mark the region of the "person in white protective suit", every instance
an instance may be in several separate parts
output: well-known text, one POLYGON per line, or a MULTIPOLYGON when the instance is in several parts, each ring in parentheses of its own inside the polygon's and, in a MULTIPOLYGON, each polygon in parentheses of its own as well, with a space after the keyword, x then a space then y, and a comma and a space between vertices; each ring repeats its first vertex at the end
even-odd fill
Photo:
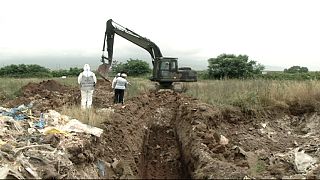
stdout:
POLYGON ((92 98, 94 90, 94 88, 97 82, 97 79, 95 75, 90 69, 90 68, 89 64, 85 64, 83 70, 84 71, 80 73, 78 77, 78 84, 80 84, 81 96, 81 107, 82 109, 91 108, 92 104, 92 98))

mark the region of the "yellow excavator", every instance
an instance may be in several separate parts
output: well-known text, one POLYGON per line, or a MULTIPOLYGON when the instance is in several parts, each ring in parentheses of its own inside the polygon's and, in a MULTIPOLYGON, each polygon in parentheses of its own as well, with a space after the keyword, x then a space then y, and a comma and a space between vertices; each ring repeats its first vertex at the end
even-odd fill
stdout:
MULTIPOLYGON (((129 41, 148 51, 151 56, 153 68, 152 69, 152 77, 149 79, 157 83, 157 89, 175 89, 175 84, 183 82, 197 82, 197 72, 189 67, 178 67, 178 59, 170 57, 163 57, 159 47, 155 43, 148 39, 122 26, 115 22, 111 19, 109 19, 106 24, 106 29, 104 38, 102 60, 101 58, 102 63, 98 69, 98 73, 105 79, 107 79, 107 75, 111 66, 113 62, 113 52, 114 38, 115 34, 116 34, 129 41), (104 57, 104 51, 107 46, 108 57, 104 57)), ((179 85, 176 87, 180 87, 179 85)))

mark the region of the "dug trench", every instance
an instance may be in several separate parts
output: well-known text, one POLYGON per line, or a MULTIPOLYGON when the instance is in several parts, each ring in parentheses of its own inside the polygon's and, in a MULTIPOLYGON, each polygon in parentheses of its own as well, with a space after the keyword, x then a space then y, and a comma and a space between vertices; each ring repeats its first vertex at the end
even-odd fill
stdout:
POLYGON ((263 116, 257 116, 255 112, 246 113, 235 107, 221 108, 206 104, 185 95, 167 91, 155 93, 151 92, 131 99, 126 103, 126 107, 114 106, 115 110, 111 121, 105 124, 105 131, 102 145, 105 149, 107 159, 103 159, 109 164, 108 178, 166 178, 171 179, 188 178, 199 179, 234 178, 238 179, 249 178, 285 178, 318 177, 318 173, 317 166, 313 161, 306 169, 297 167, 295 155, 296 150, 308 152, 315 159, 319 157, 318 144, 319 140, 316 130, 319 125, 319 116, 314 108, 305 108, 303 104, 295 105, 301 114, 291 115, 298 111, 290 112, 293 107, 274 107, 266 109, 263 116))
POLYGON ((173 179, 190 178, 190 174, 186 165, 181 144, 178 137, 175 125, 178 104, 179 94, 172 94, 172 92, 162 92, 160 93, 153 93, 145 94, 140 97, 133 98, 126 103, 126 107, 123 109, 119 106, 115 108, 115 112, 112 118, 114 122, 105 124, 106 130, 103 136, 109 136, 101 139, 107 140, 106 145, 107 154, 114 154, 112 160, 108 155, 106 160, 110 165, 107 178, 125 178, 136 177, 146 179, 173 179), (112 144, 116 141, 119 141, 119 148, 113 149, 116 146, 111 147, 107 144, 112 144), (117 133, 119 137, 114 137, 115 140, 109 138, 117 133), (114 123, 120 126, 110 125, 114 123), (114 127, 119 127, 120 129, 114 127))
MULTIPOLYGON (((320 155, 320 136, 317 130, 320 126, 319 107, 313 103, 295 101, 287 104, 268 107, 259 113, 255 110, 244 111, 238 107, 219 107, 203 103, 196 99, 183 94, 167 91, 145 93, 127 100, 123 109, 121 105, 112 105, 112 90, 107 82, 101 81, 97 85, 94 97, 94 106, 98 113, 104 114, 99 110, 108 108, 115 112, 99 126, 104 129, 100 138, 85 136, 81 145, 74 145, 66 149, 70 155, 69 159, 72 163, 72 171, 64 172, 56 170, 67 178, 109 178, 176 179, 186 178, 201 179, 234 178, 238 179, 249 178, 289 178, 300 179, 304 177, 314 177, 319 178, 318 159, 320 155), (299 165, 298 158, 302 159, 299 165)), ((30 84, 23 88, 21 97, 3 104, 14 106, 34 101, 34 111, 39 110, 54 109, 58 111, 62 105, 79 104, 79 93, 77 89, 60 85, 53 81, 48 81, 38 84, 30 84), (49 86, 59 87, 54 89, 49 86)), ((59 148, 59 141, 55 144, 59 148)), ((56 178, 62 177, 56 174, 56 178)))
POLYGON ((173 119, 171 117, 167 117, 171 119, 163 118, 161 114, 158 115, 161 117, 153 117, 154 119, 150 121, 145 134, 142 146, 142 156, 140 160, 141 165, 139 170, 141 175, 141 178, 146 179, 150 179, 154 178, 159 179, 171 179, 190 178, 190 175, 184 162, 184 158, 180 143, 176 133, 175 129, 171 123, 173 119))

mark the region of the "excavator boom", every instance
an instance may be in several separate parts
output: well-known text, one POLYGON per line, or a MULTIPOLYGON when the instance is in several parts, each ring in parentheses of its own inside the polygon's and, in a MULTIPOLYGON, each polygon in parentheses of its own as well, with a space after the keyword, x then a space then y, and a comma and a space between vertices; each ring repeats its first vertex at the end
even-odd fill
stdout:
MULTIPOLYGON (((107 42, 108 59, 111 63, 113 58, 113 53, 114 35, 116 34, 144 49, 149 52, 152 58, 152 62, 153 62, 155 58, 159 58, 162 57, 162 54, 159 47, 153 42, 147 38, 143 37, 127 28, 125 28, 111 20, 110 18, 107 22, 106 30, 105 34, 105 38, 107 42)), ((104 47, 103 52, 105 48, 106 47, 104 47)))
POLYGON ((111 19, 109 19, 106 24, 106 29, 104 39, 102 60, 103 64, 99 67, 98 71, 100 75, 107 72, 112 64, 113 60, 113 50, 114 40, 115 34, 129 41, 146 50, 151 55, 153 68, 153 74, 150 80, 160 83, 160 87, 170 88, 173 82, 193 82, 197 81, 197 73, 189 68, 178 68, 177 58, 163 57, 159 47, 155 43, 148 39, 134 32, 133 31, 118 24, 111 19), (106 48, 109 56, 105 58, 104 54, 106 48), (104 63, 107 58, 108 63, 104 63))

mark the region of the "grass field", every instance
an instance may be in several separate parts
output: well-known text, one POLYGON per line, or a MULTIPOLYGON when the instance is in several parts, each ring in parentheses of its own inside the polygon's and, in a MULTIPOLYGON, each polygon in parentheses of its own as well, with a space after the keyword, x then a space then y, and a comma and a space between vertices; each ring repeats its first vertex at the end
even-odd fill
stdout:
MULTIPOLYGON (((243 106, 257 108, 271 105, 279 103, 283 103, 294 100, 305 101, 311 101, 319 99, 320 93, 320 81, 296 81, 258 80, 201 80, 194 83, 186 83, 187 90, 185 93, 198 99, 206 103, 221 106, 228 105, 243 106)), ((48 79, 35 79, 37 78, 26 79, 1 78, 0 91, 0 100, 11 99, 17 96, 20 88, 30 82, 40 82, 48 79)), ((151 88, 151 83, 148 79, 142 78, 128 78, 132 85, 128 87, 126 94, 128 99, 141 93, 147 92, 151 88)), ((77 81, 76 77, 63 79, 59 78, 55 78, 53 79, 64 85, 77 86, 77 81)))
POLYGON ((210 104, 225 105, 246 105, 250 106, 261 107, 294 100, 305 101, 311 101, 319 96, 320 81, 287 81, 265 80, 212 80, 210 81, 202 81, 188 85, 188 90, 187 94, 198 98, 205 102, 210 104))

